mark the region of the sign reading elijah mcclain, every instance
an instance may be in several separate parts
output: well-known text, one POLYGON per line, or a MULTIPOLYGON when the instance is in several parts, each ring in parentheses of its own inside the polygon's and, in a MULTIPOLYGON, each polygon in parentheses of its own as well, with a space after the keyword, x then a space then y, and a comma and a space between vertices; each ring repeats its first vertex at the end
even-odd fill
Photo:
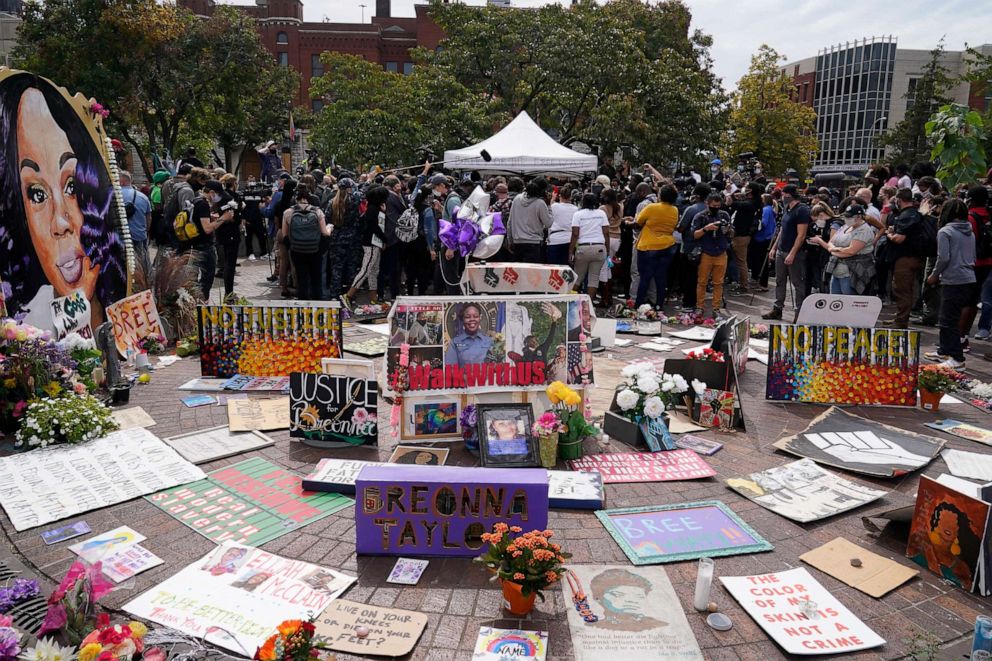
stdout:
POLYGON ((377 412, 378 386, 375 381, 357 378, 316 373, 293 372, 290 376, 290 436, 323 447, 343 447, 377 443, 377 412))

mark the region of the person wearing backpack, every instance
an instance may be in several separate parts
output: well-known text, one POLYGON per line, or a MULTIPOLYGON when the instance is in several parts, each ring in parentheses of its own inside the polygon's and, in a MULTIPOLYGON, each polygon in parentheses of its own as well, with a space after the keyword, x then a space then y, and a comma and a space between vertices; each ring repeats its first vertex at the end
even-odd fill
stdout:
POLYGON ((120 170, 121 193, 125 206, 125 211, 136 264, 140 266, 146 279, 150 278, 150 262, 148 252, 148 230, 151 219, 151 204, 149 198, 132 186, 132 174, 125 170, 120 170))
POLYGON ((295 193, 295 204, 284 212, 282 222, 282 235, 289 238, 289 254, 295 269, 297 280, 297 298, 301 300, 316 301, 325 300, 322 278, 322 262, 324 254, 321 250, 321 237, 330 236, 333 230, 326 222, 322 211, 311 203, 311 195, 306 186, 297 186, 295 193))
POLYGON ((192 225, 195 229, 186 231, 191 235, 187 244, 193 255, 192 263, 196 265, 199 272, 198 281, 204 300, 208 302, 217 266, 217 255, 215 245, 215 233, 224 223, 233 218, 233 210, 221 211, 220 206, 224 190, 219 181, 211 180, 205 182, 201 189, 201 195, 191 204, 181 211, 189 214, 187 226, 192 225))
POLYGON ((911 310, 916 297, 916 286, 922 272, 925 258, 930 253, 931 243, 936 254, 936 228, 934 222, 927 222, 916 207, 912 191, 908 188, 899 188, 894 199, 899 212, 886 234, 888 242, 887 254, 892 266, 892 293, 897 309, 896 315, 890 320, 883 322, 884 326, 904 329, 908 328, 911 310))

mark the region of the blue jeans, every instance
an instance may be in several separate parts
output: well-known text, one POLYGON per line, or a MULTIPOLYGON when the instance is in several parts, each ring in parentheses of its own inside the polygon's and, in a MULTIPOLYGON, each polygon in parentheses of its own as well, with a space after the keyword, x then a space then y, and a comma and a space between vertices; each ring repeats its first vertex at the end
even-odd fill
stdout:
POLYGON ((637 263, 640 278, 635 302, 635 306, 641 306, 645 301, 653 277, 656 289, 656 307, 664 307, 669 266, 677 250, 677 245, 673 245, 667 249, 646 251, 637 250, 637 263))
POLYGON ((981 330, 992 330, 992 274, 985 278, 984 283, 979 283, 981 290, 981 314, 979 318, 978 327, 981 330))
POLYGON ((569 243, 563 243, 565 244, 547 245, 547 263, 550 264, 563 265, 568 266, 568 259, 569 243))
POLYGON ((856 293, 851 283, 850 277, 840 277, 832 276, 830 282, 830 294, 855 295, 856 293))

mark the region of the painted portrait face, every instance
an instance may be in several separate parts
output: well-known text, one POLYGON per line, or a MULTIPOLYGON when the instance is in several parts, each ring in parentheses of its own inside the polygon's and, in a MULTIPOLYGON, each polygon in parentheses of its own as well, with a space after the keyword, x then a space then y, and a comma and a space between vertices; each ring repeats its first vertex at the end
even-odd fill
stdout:
POLYGON ((481 324, 481 314, 479 309, 473 305, 464 309, 462 316, 463 326, 466 332, 470 334, 474 334, 478 332, 481 324))
POLYGON ((93 296, 100 268, 94 268, 80 244, 83 216, 76 197, 76 173, 77 159, 64 132, 55 121, 41 91, 29 88, 21 98, 18 108, 17 135, 19 172, 21 181, 21 193, 29 232, 42 270, 58 296, 65 296, 79 288, 87 299, 93 296))
POLYGON ((645 591, 637 587, 626 585, 619 585, 606 590, 601 600, 604 606, 608 609, 615 612, 633 614, 640 614, 642 605, 646 596, 645 591))
POLYGON ((958 537, 959 528, 958 521, 958 516, 953 512, 949 510, 942 510, 939 515, 938 521, 935 529, 944 545, 951 545, 958 537))
POLYGON ((245 552, 241 549, 234 548, 226 551, 222 556, 220 564, 227 564, 236 562, 245 552))
POLYGON ((494 420, 492 425, 498 439, 503 440, 508 440, 516 438, 518 434, 518 429, 517 422, 513 420, 494 420))

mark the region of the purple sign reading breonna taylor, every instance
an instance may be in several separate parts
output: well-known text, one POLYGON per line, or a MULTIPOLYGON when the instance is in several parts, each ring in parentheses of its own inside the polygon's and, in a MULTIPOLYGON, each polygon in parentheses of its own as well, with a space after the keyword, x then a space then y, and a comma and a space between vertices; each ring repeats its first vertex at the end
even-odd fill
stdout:
POLYGON ((358 554, 391 555, 478 556, 485 545, 481 537, 499 522, 519 526, 526 531, 546 528, 548 518, 548 475, 544 469, 493 469, 383 464, 363 468, 356 482, 356 545, 358 554))

